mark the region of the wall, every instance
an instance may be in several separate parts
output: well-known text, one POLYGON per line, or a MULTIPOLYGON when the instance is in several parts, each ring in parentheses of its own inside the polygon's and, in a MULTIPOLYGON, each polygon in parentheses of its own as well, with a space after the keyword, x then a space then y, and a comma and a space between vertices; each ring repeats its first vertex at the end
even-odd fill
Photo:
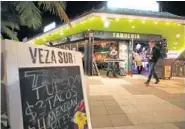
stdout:
POLYGON ((119 59, 122 59, 126 61, 122 62, 119 63, 120 67, 127 69, 128 69, 128 43, 124 41, 120 41, 119 44, 119 59))

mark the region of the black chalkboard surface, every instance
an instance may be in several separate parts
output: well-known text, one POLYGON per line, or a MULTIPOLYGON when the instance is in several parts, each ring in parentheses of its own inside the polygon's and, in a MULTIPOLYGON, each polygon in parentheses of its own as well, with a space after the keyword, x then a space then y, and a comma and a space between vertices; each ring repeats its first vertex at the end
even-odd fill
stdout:
POLYGON ((30 68, 20 68, 19 71, 20 85, 21 95, 22 107, 23 121, 24 129, 88 129, 87 122, 82 86, 80 71, 80 66, 68 66, 66 67, 52 67, 30 68))

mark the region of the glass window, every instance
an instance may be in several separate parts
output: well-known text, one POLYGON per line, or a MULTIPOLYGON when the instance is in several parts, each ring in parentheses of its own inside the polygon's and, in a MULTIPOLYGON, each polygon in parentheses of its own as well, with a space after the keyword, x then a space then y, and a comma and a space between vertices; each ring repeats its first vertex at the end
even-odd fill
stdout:
POLYGON ((118 49, 117 44, 115 41, 95 41, 94 48, 94 55, 97 63, 98 62, 104 62, 104 60, 108 58, 108 54, 110 49, 113 45, 118 49))
POLYGON ((79 44, 78 42, 78 51, 79 51, 83 53, 84 53, 84 42, 80 42, 79 44))
POLYGON ((65 44, 65 49, 67 50, 71 50, 71 44, 65 44))
POLYGON ((71 46, 71 50, 76 51, 78 51, 78 43, 72 43, 71 46))

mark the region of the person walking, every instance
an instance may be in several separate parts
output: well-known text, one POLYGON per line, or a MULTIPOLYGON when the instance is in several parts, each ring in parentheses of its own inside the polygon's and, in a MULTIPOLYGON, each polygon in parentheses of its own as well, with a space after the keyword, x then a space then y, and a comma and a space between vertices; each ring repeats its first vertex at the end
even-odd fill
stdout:
POLYGON ((151 80, 151 79, 153 75, 156 81, 155 84, 158 84, 159 83, 159 79, 155 71, 155 68, 156 64, 160 57, 160 50, 155 46, 155 42, 154 41, 150 41, 149 44, 149 52, 147 56, 147 57, 149 61, 149 72, 147 80, 147 81, 144 83, 148 86, 151 80))
POLYGON ((135 52, 134 55, 134 59, 136 63, 138 74, 141 74, 143 67, 142 63, 142 59, 139 53, 140 52, 135 52))
MULTIPOLYGON (((115 62, 110 62, 108 63, 107 76, 109 76, 109 73, 112 72, 113 76, 116 77, 117 77, 116 72, 116 67, 115 62)), ((117 51, 115 46, 112 46, 112 48, 110 48, 109 53, 109 58, 112 59, 117 59, 118 53, 118 51, 117 51)))

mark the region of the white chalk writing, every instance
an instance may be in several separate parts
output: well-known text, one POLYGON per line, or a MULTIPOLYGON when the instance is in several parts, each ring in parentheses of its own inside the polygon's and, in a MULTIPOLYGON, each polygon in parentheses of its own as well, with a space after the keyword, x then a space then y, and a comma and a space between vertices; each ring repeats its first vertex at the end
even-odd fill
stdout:
POLYGON ((31 91, 34 96, 31 100, 32 101, 26 101, 25 116, 27 117, 29 125, 26 127, 29 129, 68 129, 70 128, 67 122, 71 122, 73 118, 73 110, 75 110, 76 106, 79 105, 78 98, 77 86, 81 83, 81 79, 79 73, 77 73, 74 75, 69 75, 67 69, 63 68, 52 69, 48 70, 43 68, 43 70, 38 70, 26 71, 24 75, 24 77, 29 79, 30 84, 31 88, 31 91))

